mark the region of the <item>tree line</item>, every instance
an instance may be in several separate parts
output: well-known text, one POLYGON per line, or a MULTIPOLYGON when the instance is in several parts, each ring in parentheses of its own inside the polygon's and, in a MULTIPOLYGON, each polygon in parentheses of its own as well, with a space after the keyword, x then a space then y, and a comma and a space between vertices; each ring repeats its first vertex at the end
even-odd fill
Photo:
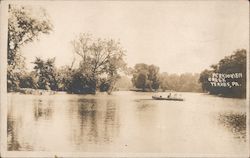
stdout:
POLYGON ((26 71, 25 59, 21 52, 21 48, 25 45, 39 38, 41 34, 48 34, 53 30, 53 26, 44 9, 39 10, 40 14, 34 15, 32 8, 15 5, 9 5, 8 33, 7 78, 7 92, 16 91, 21 88, 41 89, 59 91, 65 91, 69 93, 96 93, 96 91, 104 91, 111 93, 118 85, 123 89, 127 89, 134 87, 143 91, 164 91, 169 90, 185 92, 208 92, 212 94, 234 97, 246 97, 246 50, 236 50, 232 55, 220 60, 218 64, 211 65, 210 69, 206 69, 199 74, 186 73, 182 74, 169 74, 165 72, 161 73, 159 67, 155 65, 150 65, 143 63, 138 63, 132 68, 127 68, 124 58, 126 52, 119 41, 112 39, 97 38, 90 34, 84 33, 79 34, 76 38, 71 41, 73 52, 76 56, 78 60, 77 65, 74 59, 71 65, 68 65, 57 68, 55 65, 55 58, 45 59, 37 57, 33 62, 34 66, 31 72, 26 71), (220 74, 241 73, 243 78, 237 80, 238 86, 232 87, 224 86, 214 86, 209 80, 214 73, 220 74), (131 75, 132 79, 129 81, 128 77, 120 76, 120 72, 131 75))
POLYGON ((197 75, 187 74, 178 75, 174 74, 170 75, 166 73, 159 74, 159 67, 154 65, 140 64, 136 64, 133 69, 129 71, 132 76, 132 84, 125 77, 120 78, 119 72, 128 70, 124 61, 125 51, 118 40, 95 38, 90 34, 82 33, 71 42, 74 53, 80 61, 78 65, 75 67, 75 59, 70 66, 65 66, 57 68, 55 65, 55 58, 48 59, 44 59, 36 57, 33 62, 34 66, 33 71, 30 72, 26 71, 25 59, 22 55, 21 50, 22 46, 38 39, 41 34, 48 34, 53 30, 53 26, 48 17, 44 9, 39 9, 40 14, 34 16, 32 8, 15 5, 9 5, 8 34, 8 58, 7 81, 7 87, 8 91, 18 91, 18 89, 23 88, 41 89, 59 91, 66 91, 70 93, 94 93, 98 90, 111 92, 116 86, 120 86, 121 88, 134 87, 142 89, 143 91, 150 90, 157 90, 160 88, 164 90, 187 91, 200 91, 199 87, 200 85, 196 82, 197 78, 197 75))
POLYGON ((132 71, 132 82, 134 87, 139 89, 142 91, 164 91, 171 90, 169 91, 190 92, 201 92, 201 85, 198 81, 199 79, 199 75, 198 73, 194 74, 190 73, 184 73, 179 75, 177 74, 169 74, 166 72, 160 73, 160 68, 157 66, 153 65, 149 65, 142 63, 135 65, 132 71))
POLYGON ((227 97, 238 97, 245 98, 246 96, 246 50, 244 49, 240 49, 235 51, 234 51, 232 55, 228 56, 227 56, 222 59, 216 64, 210 66, 210 69, 205 69, 205 70, 201 72, 200 76, 199 81, 202 85, 202 88, 204 92, 208 92, 211 94, 217 95, 221 95, 227 97), (223 82, 221 81, 212 82, 208 80, 215 76, 219 75, 219 79, 224 80, 224 86, 223 84, 218 86, 212 83, 219 83, 223 82), (225 76, 235 75, 239 74, 241 75, 235 79, 231 78, 226 78, 225 80, 225 76), (235 86, 230 83, 237 83, 236 86, 235 86))
POLYGON ((51 90, 59 91, 58 90, 66 91, 70 93, 95 93, 97 90, 110 92, 113 90, 115 83, 119 77, 119 71, 123 71, 126 67, 126 63, 124 61, 125 50, 121 46, 120 42, 113 39, 107 39, 95 38, 90 34, 82 33, 75 39, 71 43, 74 50, 73 52, 79 57, 80 61, 78 66, 73 67, 74 61, 71 66, 66 66, 59 68, 55 68, 55 58, 45 60, 37 57, 33 63, 35 65, 32 72, 26 72, 25 59, 22 55, 21 50, 22 46, 37 39, 42 34, 48 34, 54 29, 46 13, 42 8, 38 17, 32 14, 32 8, 14 5, 9 5, 8 34, 8 58, 7 81, 7 88, 8 92, 13 91, 17 91, 21 88, 27 88, 51 90))
POLYGON ((210 69, 206 69, 199 74, 186 73, 178 75, 179 74, 169 74, 165 72, 161 73, 159 67, 153 65, 149 65, 142 63, 136 64, 132 71, 133 76, 132 81, 134 87, 139 89, 142 91, 156 91, 161 90, 163 91, 170 90, 182 92, 209 92, 210 94, 223 96, 226 97, 235 97, 246 98, 246 49, 240 49, 233 52, 233 54, 225 57, 218 62, 218 64, 214 64, 210 66, 210 69), (215 78, 212 76, 216 76, 215 78))
POLYGON ((9 5, 8 11, 9 15, 8 22, 8 35, 7 58, 7 87, 8 91, 13 91, 18 89, 20 85, 22 76, 27 76, 27 72, 25 72, 25 59, 22 54, 21 51, 22 46, 33 41, 38 38, 41 34, 49 34, 53 28, 53 26, 49 20, 48 21, 47 15, 45 11, 41 9, 39 10, 40 14, 38 17, 35 17, 31 8, 21 6, 13 5, 9 5))

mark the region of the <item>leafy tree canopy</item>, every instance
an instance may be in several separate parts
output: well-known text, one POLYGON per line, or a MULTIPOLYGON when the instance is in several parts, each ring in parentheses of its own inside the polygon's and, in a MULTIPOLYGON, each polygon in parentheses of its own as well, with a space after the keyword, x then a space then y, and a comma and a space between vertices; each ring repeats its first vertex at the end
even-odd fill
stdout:
MULTIPOLYGON (((224 57, 224 58, 219 61, 219 63, 210 66, 211 70, 205 70, 200 74, 200 78, 199 81, 201 82, 203 90, 212 94, 220 94, 224 96, 231 97, 246 97, 246 50, 244 49, 240 49, 235 51, 232 55, 224 57), (240 86, 235 87, 227 86, 222 87, 214 86, 209 82, 208 78, 212 78, 211 77, 213 73, 227 74, 238 73, 242 74, 242 78, 237 79, 237 82, 240 86)), ((232 79, 227 79, 226 83, 227 82, 231 82, 232 79)))
POLYGON ((8 42, 7 53, 8 51, 7 60, 8 65, 7 72, 7 79, 8 91, 14 90, 19 88, 20 78, 20 74, 24 73, 25 64, 24 60, 25 60, 21 53, 21 47, 25 44, 31 42, 39 37, 41 33, 47 34, 51 31, 53 27, 48 17, 45 10, 41 8, 34 11, 32 8, 25 6, 13 5, 9 5, 9 11, 8 9, 9 14, 8 23, 8 42))
POLYGON ((134 66, 132 82, 134 86, 134 87, 139 88, 143 90, 149 89, 150 90, 157 90, 159 87, 159 67, 158 67, 154 65, 148 65, 143 63, 139 63, 134 66))
POLYGON ((123 59, 125 55, 125 51, 122 47, 119 41, 116 41, 112 39, 103 39, 99 38, 97 39, 93 38, 91 34, 81 33, 72 43, 74 49, 74 53, 76 53, 81 59, 80 63, 79 68, 81 72, 90 82, 90 87, 95 91, 101 78, 106 81, 109 86, 107 91, 111 92, 113 88, 115 83, 119 77, 119 71, 125 70, 126 66, 124 59, 123 59))

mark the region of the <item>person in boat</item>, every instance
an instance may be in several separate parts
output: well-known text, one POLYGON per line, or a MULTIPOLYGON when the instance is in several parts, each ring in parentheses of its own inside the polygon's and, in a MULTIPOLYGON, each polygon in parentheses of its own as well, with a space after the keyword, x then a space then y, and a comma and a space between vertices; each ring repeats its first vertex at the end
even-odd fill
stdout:
POLYGON ((166 97, 170 98, 171 97, 171 93, 166 97))

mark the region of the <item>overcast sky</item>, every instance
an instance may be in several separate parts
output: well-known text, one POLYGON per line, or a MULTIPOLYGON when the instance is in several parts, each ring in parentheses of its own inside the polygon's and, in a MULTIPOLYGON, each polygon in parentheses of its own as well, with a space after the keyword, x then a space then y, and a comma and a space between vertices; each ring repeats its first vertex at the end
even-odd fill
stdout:
POLYGON ((95 37, 119 39, 123 47, 127 50, 125 58, 129 66, 133 67, 137 63, 141 63, 154 64, 160 67, 161 72, 177 73, 192 72, 200 72, 212 64, 216 63, 225 56, 231 54, 234 50, 243 48, 248 50, 249 38, 249 14, 247 1, 151 1, 139 1, 135 2, 131 1, 118 2, 112 1, 91 2, 89 1, 75 1, 53 2, 48 1, 40 3, 35 6, 41 6, 46 9, 54 26, 54 30, 50 35, 41 35, 39 41, 26 45, 22 50, 27 62, 29 68, 34 66, 29 62, 34 61, 36 56, 45 58, 52 57, 56 57, 56 65, 61 66, 66 64, 70 65, 73 59, 73 50, 70 43, 80 32, 91 33, 95 37))

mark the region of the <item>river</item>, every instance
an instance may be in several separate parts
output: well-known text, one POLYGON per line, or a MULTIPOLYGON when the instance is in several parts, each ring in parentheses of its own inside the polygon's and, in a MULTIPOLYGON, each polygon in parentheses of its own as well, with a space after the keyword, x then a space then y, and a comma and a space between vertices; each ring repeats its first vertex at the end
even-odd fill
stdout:
MULTIPOLYGON (((185 100, 183 101, 167 101, 151 100, 152 93, 131 92, 121 91, 108 95, 105 93, 99 93, 95 95, 79 95, 67 94, 45 95, 28 95, 12 93, 8 94, 8 151, 60 151, 73 152, 75 151, 86 152, 147 153, 167 153, 190 154, 247 154, 246 128, 244 123, 246 114, 246 99, 237 99, 217 97, 202 93, 181 93, 185 100), (244 124, 234 124, 240 119, 244 124)), ((160 95, 168 95, 164 93, 160 95)))

